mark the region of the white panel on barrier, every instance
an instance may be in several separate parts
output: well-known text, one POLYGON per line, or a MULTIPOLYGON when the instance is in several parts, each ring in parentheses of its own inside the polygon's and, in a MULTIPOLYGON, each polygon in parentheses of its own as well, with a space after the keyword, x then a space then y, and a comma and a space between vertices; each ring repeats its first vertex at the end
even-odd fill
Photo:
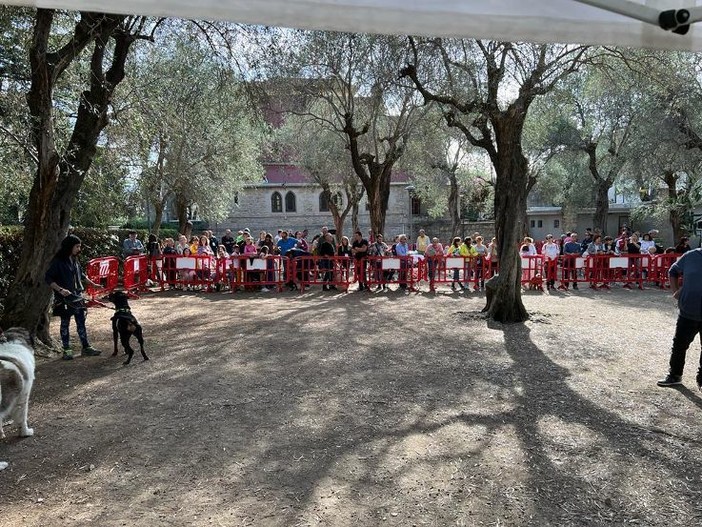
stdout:
POLYGON ((585 266, 585 258, 581 257, 576 257, 575 260, 575 268, 580 269, 584 268, 585 266))
POLYGON ((248 259, 246 263, 247 265, 247 270, 266 270, 266 263, 265 259, 257 258, 252 259, 248 259))
POLYGON ((530 259, 526 258, 521 258, 521 265, 523 270, 525 270, 529 268, 530 266, 530 259))
POLYGON ((628 268, 629 264, 629 259, 626 257, 612 257, 609 261, 609 267, 612 268, 628 268))
POLYGON ((140 260, 138 259, 133 260, 134 263, 133 268, 134 273, 135 272, 138 272, 140 269, 140 260))
POLYGON ((176 269, 196 269, 196 258, 188 257, 180 257, 176 259, 176 269))
POLYGON ((450 258, 446 258, 445 262, 446 264, 446 268, 451 269, 462 269, 464 266, 464 260, 463 258, 455 257, 448 257, 450 258))
POLYGON ((401 258, 386 258, 382 260, 382 269, 387 270, 399 270, 401 267, 401 258))
POLYGON ((99 275, 100 277, 104 277, 108 276, 109 272, 110 262, 106 260, 105 261, 101 261, 99 267, 99 275))

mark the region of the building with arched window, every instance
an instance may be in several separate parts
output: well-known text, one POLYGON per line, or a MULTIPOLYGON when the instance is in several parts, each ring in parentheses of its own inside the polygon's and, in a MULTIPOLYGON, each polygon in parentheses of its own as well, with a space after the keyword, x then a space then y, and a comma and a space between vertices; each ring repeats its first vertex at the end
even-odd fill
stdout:
POLYGON ((280 193, 276 191, 271 194, 271 213, 282 213, 283 211, 282 198, 280 193))
MULTIPOLYGON (((320 185, 302 168, 292 164, 270 163, 265 165, 265 177, 260 183, 247 185, 238 195, 238 203, 234 204, 227 218, 219 224, 235 229, 247 227, 253 232, 264 230, 275 233, 278 228, 316 232, 323 226, 334 228, 333 218, 329 209, 329 198, 343 207, 347 204, 346 197, 341 191, 335 191, 331 197, 327 196, 320 185)), ((407 191, 408 179, 406 173, 398 172, 393 174, 385 228, 387 236, 406 232, 413 223, 409 221, 410 211, 417 216, 420 212, 417 201, 412 205, 412 198, 407 191)), ((367 207, 367 199, 364 195, 359 205, 359 226, 365 235, 370 228, 370 219, 367 207)), ((351 214, 346 217, 343 233, 350 236, 352 231, 351 214)))
POLYGON ((296 212, 296 197, 294 192, 288 191, 285 196, 285 213, 292 213, 296 212))

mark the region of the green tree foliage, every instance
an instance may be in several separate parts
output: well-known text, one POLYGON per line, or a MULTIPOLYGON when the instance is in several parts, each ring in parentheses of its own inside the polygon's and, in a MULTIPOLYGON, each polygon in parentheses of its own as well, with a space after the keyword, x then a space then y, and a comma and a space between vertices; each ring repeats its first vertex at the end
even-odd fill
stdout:
POLYGON ((535 99, 552 91, 566 78, 581 67, 587 57, 587 47, 571 45, 552 45, 457 39, 411 39, 414 52, 410 63, 401 70, 401 75, 409 79, 425 99, 440 106, 448 126, 459 130, 472 145, 483 150, 489 156, 495 171, 494 209, 500 258, 500 276, 493 282, 496 291, 488 311, 488 316, 503 322, 524 321, 528 316, 521 299, 521 272, 517 249, 526 213, 526 197, 533 184, 529 164, 522 142, 523 131, 530 108, 535 99))
POLYGON ((650 53, 629 61, 634 76, 639 79, 642 104, 647 114, 634 139, 635 157, 629 177, 633 187, 638 189, 642 200, 641 205, 634 212, 635 218, 650 217, 670 224, 675 239, 692 231, 692 213, 702 199, 702 109, 698 103, 702 98, 701 74, 698 55, 686 53, 650 53))
POLYGON ((323 128, 339 136, 348 160, 348 165, 364 187, 368 199, 372 230, 383 232, 388 204, 392 171, 397 168, 418 123, 423 117, 426 111, 412 87, 397 80, 397 69, 407 60, 407 49, 403 37, 281 30, 270 33, 265 44, 257 43, 266 51, 267 75, 288 86, 292 94, 286 101, 287 110, 316 120, 323 128))
MULTIPOLYGON (((364 189, 355 173, 349 165, 347 152, 345 151, 343 137, 325 124, 329 119, 310 118, 304 115, 288 114, 276 134, 280 148, 278 156, 289 159, 307 170, 325 194, 336 232, 336 236, 339 243, 344 233, 345 221, 349 213, 358 208, 360 201, 364 194, 364 189)), ((323 116, 329 108, 312 100, 310 112, 317 116, 323 116)), ((354 229, 359 228, 355 224, 354 229)))
POLYGON ((134 62, 132 76, 122 87, 119 120, 121 127, 115 131, 114 140, 127 146, 131 170, 136 176, 139 191, 156 211, 155 231, 159 228, 163 212, 172 200, 175 204, 182 230, 185 225, 187 208, 196 203, 201 216, 213 222, 222 220, 232 208, 236 194, 246 183, 260 181, 263 172, 259 160, 264 131, 256 125, 246 101, 241 81, 229 65, 201 38, 186 27, 172 24, 169 40, 151 48, 134 62))
POLYGON ((29 115, 25 97, 29 86, 29 70, 28 53, 33 12, 29 9, 1 6, 0 11, 0 165, 4 168, 0 173, 0 224, 20 224, 24 218, 34 170, 36 166, 36 159, 31 142, 29 115))

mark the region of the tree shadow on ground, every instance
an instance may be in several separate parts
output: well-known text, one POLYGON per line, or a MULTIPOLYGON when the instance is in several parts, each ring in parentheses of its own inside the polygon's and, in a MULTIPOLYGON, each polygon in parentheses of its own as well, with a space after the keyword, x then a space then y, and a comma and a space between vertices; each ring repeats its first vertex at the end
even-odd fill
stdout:
MULTIPOLYGON (((607 408, 610 398, 581 394, 571 381, 581 373, 560 366, 535 343, 528 324, 487 324, 481 318, 455 325, 442 316, 422 318, 420 310, 442 305, 422 296, 410 310, 361 295, 299 297, 291 304, 270 299, 221 302, 205 298, 195 300, 199 315, 178 311, 178 303, 151 304, 150 343, 153 361, 122 368, 85 359, 70 364, 54 363, 40 366, 40 378, 53 377, 53 383, 37 383, 40 422, 37 438, 9 444, 7 457, 26 474, 7 480, 6 502, 21 510, 29 487, 48 493, 60 479, 64 494, 47 500, 37 524, 49 525, 51 507, 68 517, 66 524, 114 524, 117 517, 134 525, 197 524, 212 520, 233 525, 362 524, 408 525, 414 523, 486 525, 589 525, 634 522, 646 525, 665 525, 649 518, 652 509, 666 510, 667 524, 699 523, 701 494, 691 482, 701 482, 699 443, 695 436, 659 430, 627 418, 615 408, 607 408), (100 505, 88 508, 73 493, 88 495, 100 505)), ((695 393, 680 391, 697 410, 701 406, 695 393)), ((607 338, 592 344, 607 349, 607 338)))

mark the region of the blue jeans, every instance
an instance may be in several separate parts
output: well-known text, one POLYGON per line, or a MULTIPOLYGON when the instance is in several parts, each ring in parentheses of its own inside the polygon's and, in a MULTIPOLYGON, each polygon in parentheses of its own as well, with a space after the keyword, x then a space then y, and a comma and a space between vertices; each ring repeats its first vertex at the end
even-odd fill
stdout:
MULTIPOLYGON (((74 315, 76 322, 77 332, 83 348, 89 347, 89 343, 87 335, 86 324, 85 326, 87 310, 85 309, 78 309, 74 315)), ((62 316, 60 326, 60 335, 62 343, 64 349, 70 347, 69 326, 71 318, 71 315, 67 316, 62 316)))
MULTIPOLYGON (((702 329, 702 321, 698 321, 678 316, 671 354, 670 361, 670 375, 681 376, 683 373, 687 351, 696 336, 702 329)), ((702 354, 701 354, 698 374, 698 379, 702 378, 702 354)))

